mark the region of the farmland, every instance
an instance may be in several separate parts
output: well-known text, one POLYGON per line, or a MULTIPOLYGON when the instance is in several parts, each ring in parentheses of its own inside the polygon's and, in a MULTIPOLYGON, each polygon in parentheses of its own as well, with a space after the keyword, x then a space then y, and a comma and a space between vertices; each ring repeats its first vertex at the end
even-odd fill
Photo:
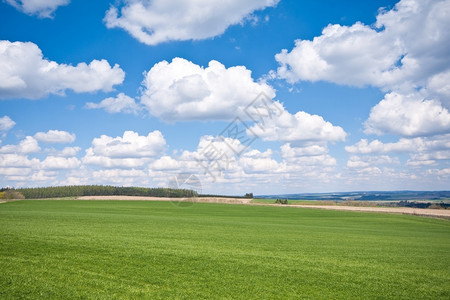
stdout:
POLYGON ((250 299, 300 298, 331 299, 418 299, 448 299, 450 295, 450 221, 413 216, 277 207, 200 203, 182 208, 169 202, 124 201, 23 200, 0 204, 0 298, 23 298, 62 299, 92 298, 205 299, 217 298, 250 299))

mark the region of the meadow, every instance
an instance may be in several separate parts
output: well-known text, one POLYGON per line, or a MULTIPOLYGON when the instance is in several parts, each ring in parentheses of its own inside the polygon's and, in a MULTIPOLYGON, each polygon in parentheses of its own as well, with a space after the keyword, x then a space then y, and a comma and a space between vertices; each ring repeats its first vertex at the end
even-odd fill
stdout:
POLYGON ((319 210, 299 208, 199 203, 185 207, 168 202, 125 201, 24 200, 0 204, 0 299, 250 299, 450 299, 450 221, 415 216, 319 210))

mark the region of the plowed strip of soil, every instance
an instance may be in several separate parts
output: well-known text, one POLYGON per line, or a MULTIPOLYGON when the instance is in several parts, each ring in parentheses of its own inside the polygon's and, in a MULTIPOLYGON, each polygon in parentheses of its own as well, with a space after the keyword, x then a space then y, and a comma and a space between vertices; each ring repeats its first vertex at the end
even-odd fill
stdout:
POLYGON ((253 199, 245 198, 231 198, 209 197, 182 198, 170 198, 154 197, 132 196, 85 196, 81 197, 77 197, 76 200, 128 200, 151 201, 184 201, 197 202, 220 203, 243 204, 249 203, 253 199))
POLYGON ((390 213, 403 214, 407 214, 424 216, 441 217, 450 219, 450 210, 440 209, 423 209, 404 207, 366 207, 344 206, 318 205, 289 205, 289 207, 313 208, 316 209, 341 210, 351 211, 370 212, 390 213))

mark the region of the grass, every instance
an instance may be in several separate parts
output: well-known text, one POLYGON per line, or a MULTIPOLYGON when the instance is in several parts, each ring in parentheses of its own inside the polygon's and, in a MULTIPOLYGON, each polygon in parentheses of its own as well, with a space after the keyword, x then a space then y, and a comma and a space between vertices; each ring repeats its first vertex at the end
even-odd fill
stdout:
POLYGON ((122 201, 32 201, 26 200, 0 204, 0 299, 142 299, 300 299, 450 299, 450 221, 411 216, 273 207, 199 203, 183 208, 167 202, 122 201))

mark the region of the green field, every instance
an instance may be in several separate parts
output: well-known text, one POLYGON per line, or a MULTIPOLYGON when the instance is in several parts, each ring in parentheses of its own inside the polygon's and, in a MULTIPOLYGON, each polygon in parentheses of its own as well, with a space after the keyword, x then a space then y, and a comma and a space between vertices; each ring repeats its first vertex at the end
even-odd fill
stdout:
POLYGON ((450 221, 412 216, 276 207, 198 203, 188 207, 180 207, 168 202, 120 201, 77 201, 26 200, 0 204, 0 299, 34 298, 49 299, 142 299, 302 299, 450 299, 450 221))

